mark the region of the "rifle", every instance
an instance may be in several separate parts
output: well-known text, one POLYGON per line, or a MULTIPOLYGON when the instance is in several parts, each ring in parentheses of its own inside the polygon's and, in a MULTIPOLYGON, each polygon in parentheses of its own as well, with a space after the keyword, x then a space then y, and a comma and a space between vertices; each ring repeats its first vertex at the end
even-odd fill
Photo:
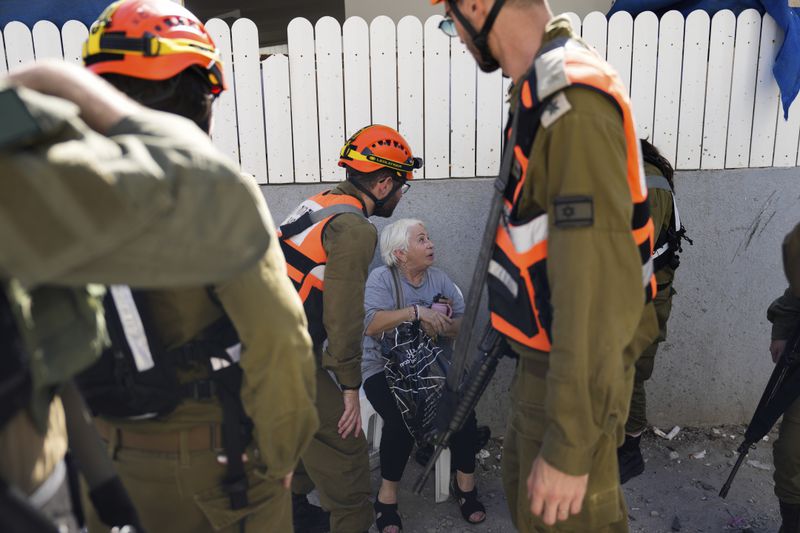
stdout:
POLYGON ((435 464, 443 449, 449 446, 450 440, 454 434, 461 430, 465 422, 477 404, 493 376, 499 361, 504 355, 506 346, 504 338, 489 325, 479 346, 481 356, 475 363, 463 387, 463 391, 459 390, 459 400, 451 418, 448 414, 441 416, 438 420, 449 419, 447 429, 439 432, 435 440, 435 447, 433 455, 429 459, 424 470, 417 480, 413 489, 416 494, 420 494, 435 464))
POLYGON ((75 383, 71 381, 65 385, 61 393, 65 412, 68 436, 72 455, 89 488, 89 497, 101 521, 110 527, 116 526, 121 528, 126 525, 135 528, 127 530, 143 533, 144 529, 141 525, 138 514, 109 457, 105 446, 93 425, 88 409, 75 383))
POLYGON ((719 495, 724 499, 727 495, 734 478, 751 448, 768 433, 787 408, 800 397, 800 323, 798 323, 790 337, 783 352, 772 373, 752 418, 745 432, 744 440, 737 450, 739 456, 727 480, 721 489, 719 495))

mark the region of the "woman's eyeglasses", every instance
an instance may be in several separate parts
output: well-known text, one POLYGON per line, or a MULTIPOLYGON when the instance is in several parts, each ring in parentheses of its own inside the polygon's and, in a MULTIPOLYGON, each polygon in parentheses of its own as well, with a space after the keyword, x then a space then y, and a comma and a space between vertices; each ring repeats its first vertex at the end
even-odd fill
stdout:
POLYGON ((445 16, 440 22, 438 26, 439 29, 448 36, 452 38, 458 36, 455 25, 454 20, 449 16, 445 16))

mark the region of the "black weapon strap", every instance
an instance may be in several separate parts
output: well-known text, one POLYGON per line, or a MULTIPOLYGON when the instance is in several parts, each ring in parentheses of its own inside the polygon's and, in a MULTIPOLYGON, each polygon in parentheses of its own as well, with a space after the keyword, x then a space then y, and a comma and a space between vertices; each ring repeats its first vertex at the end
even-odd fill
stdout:
POLYGON ((396 309, 401 309, 405 307, 405 303, 402 288, 402 283, 399 272, 396 266, 389 267, 392 275, 396 309))

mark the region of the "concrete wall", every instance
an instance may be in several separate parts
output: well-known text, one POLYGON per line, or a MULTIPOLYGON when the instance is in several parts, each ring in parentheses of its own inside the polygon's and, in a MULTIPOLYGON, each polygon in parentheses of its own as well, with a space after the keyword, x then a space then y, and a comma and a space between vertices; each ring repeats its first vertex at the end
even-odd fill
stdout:
MULTIPOLYGON (((404 16, 413 15, 423 20, 427 19, 431 15, 443 13, 444 9, 442 5, 431 6, 429 0, 405 0, 400 2, 393 0, 345 0, 345 13, 346 17, 359 16, 369 21, 380 15, 387 15, 397 22, 404 16)), ((608 12, 612 4, 612 0, 550 0, 550 6, 555 13, 571 11, 582 17, 592 11, 608 12)))
MULTIPOLYGON (((780 240, 800 218, 800 168, 782 169, 679 173, 676 178, 682 217, 695 246, 685 247, 675 284, 676 292, 667 341, 660 348, 649 392, 649 411, 651 422, 660 426, 746 422, 751 415, 772 368, 768 353, 769 325, 765 317, 766 306, 786 288, 780 261, 780 240)), ((417 217, 426 221, 437 249, 438 263, 466 292, 485 222, 485 210, 491 191, 491 181, 478 179, 416 181, 396 211, 394 217, 417 217)), ((513 371, 513 361, 504 361, 478 409, 480 421, 490 423, 496 433, 503 433, 508 408, 507 393, 513 371)), ((263 192, 278 223, 300 201, 326 187, 318 185, 265 186, 263 192)), ((383 219, 372 219, 380 230, 388 222, 383 219)), ((486 313, 484 304, 480 323, 485 323, 486 313)))

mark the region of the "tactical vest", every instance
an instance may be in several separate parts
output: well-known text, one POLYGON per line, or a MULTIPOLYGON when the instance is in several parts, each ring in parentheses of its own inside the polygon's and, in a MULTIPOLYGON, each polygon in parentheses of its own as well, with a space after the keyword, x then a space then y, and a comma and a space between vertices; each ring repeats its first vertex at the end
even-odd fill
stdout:
MULTIPOLYGON (((227 459, 227 472, 222 488, 229 494, 232 509, 240 509, 247 505, 247 482, 241 457, 252 438, 252 421, 247 417, 240 399, 242 372, 239 362, 241 345, 237 334, 227 315, 210 325, 188 342, 174 349, 166 350, 154 334, 141 293, 123 285, 110 286, 104 304, 112 346, 103 352, 99 360, 75 379, 94 415, 135 420, 152 419, 169 415, 184 399, 205 400, 218 399, 223 411, 222 433, 223 445, 227 459), (178 379, 178 369, 197 370, 198 366, 206 369, 207 377, 183 382, 178 379)), ((209 290, 209 298, 216 302, 209 290)))
POLYGON ((654 246, 653 261, 654 272, 658 272, 668 267, 674 270, 680 266, 680 260, 678 255, 682 250, 682 240, 687 240, 691 245, 692 241, 685 235, 686 230, 681 221, 673 188, 665 177, 661 175, 646 175, 646 181, 648 189, 659 189, 668 191, 671 195, 673 208, 668 227, 659 233, 654 246))
POLYGON ((627 152, 627 182, 633 206, 631 234, 640 252, 644 298, 649 302, 654 296, 656 287, 651 256, 653 248, 653 224, 650 218, 642 161, 630 102, 618 77, 595 52, 576 40, 561 38, 547 44, 536 58, 533 68, 521 82, 520 99, 506 126, 506 150, 512 150, 514 158, 504 196, 505 203, 495 241, 495 246, 489 268, 488 282, 491 322, 494 328, 509 338, 532 349, 549 352, 551 348, 551 326, 553 316, 547 270, 548 215, 545 209, 530 218, 519 219, 518 203, 526 178, 531 150, 540 124, 547 128, 569 108, 563 89, 572 86, 586 87, 607 96, 620 113, 623 123, 627 152))
POLYGON ((323 322, 323 307, 324 273, 328 257, 323 245, 323 236, 326 227, 335 217, 344 213, 353 213, 364 216, 362 205, 357 198, 347 195, 335 195, 327 191, 307 199, 289 215, 280 227, 278 233, 282 250, 286 259, 288 275, 292 281, 303 303, 308 323, 308 327, 314 346, 321 346, 327 337, 323 322))

